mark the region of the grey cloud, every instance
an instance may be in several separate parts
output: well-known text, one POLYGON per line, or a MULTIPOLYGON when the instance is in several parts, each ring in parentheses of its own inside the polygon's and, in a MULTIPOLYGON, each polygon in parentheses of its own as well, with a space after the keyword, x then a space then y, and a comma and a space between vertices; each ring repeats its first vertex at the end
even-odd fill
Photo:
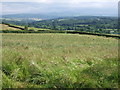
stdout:
POLYGON ((84 2, 74 3, 70 3, 68 0, 64 1, 59 1, 61 0, 57 1, 57 0, 55 1, 50 3, 34 2, 7 2, 3 3, 3 14, 12 14, 27 13, 62 13, 72 15, 72 14, 87 15, 115 15, 116 17, 117 13, 117 7, 116 3, 106 2, 96 3, 98 2, 84 2))

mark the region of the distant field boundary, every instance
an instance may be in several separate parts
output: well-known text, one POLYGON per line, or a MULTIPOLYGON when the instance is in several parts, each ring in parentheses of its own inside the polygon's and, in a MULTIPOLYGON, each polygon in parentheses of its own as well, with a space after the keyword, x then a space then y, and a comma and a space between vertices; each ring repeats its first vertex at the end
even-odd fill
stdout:
POLYGON ((102 34, 100 33, 93 33, 87 32, 73 31, 62 31, 58 30, 60 31, 56 30, 48 30, 50 31, 45 30, 33 31, 26 30, 23 28, 9 24, 5 23, 2 23, 9 26, 10 27, 12 27, 17 29, 21 29, 23 31, 16 30, 18 31, 16 31, 2 30, 0 33, 62 33, 75 34, 80 34, 91 35, 100 36, 109 37, 116 38, 120 39, 120 36, 118 35, 102 34))
POLYGON ((10 27, 18 29, 25 30, 25 29, 17 26, 5 23, 1 23, 7 25, 10 27))
POLYGON ((44 30, 40 31, 24 31, 26 30, 22 31, 14 31, 4 30, 0 33, 60 33, 73 34, 78 34, 91 35, 100 36, 109 37, 116 38, 120 39, 120 36, 115 35, 101 34, 93 33, 81 32, 77 32, 63 31, 54 31, 56 30, 52 31, 53 30, 49 31, 42 31, 44 30))
POLYGON ((71 31, 67 32, 67 33, 78 34, 84 34, 89 35, 102 36, 108 37, 119 38, 120 40, 120 36, 116 35, 104 34, 95 33, 83 32, 69 32, 71 31))

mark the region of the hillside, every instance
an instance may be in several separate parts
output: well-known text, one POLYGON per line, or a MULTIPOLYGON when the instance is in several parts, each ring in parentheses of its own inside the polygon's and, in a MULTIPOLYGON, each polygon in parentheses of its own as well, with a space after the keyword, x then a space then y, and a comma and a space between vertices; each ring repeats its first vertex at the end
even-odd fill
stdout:
MULTIPOLYGON (((2 31, 6 33, 2 33, 2 60, 3 58, 2 72, 3 88, 117 88, 118 86, 118 71, 117 73, 118 65, 118 40, 120 37, 112 34, 91 33, 87 32, 72 30, 59 30, 55 29, 56 25, 54 28, 55 30, 51 29, 47 29, 42 27, 38 28, 32 27, 28 27, 28 29, 25 29, 25 26, 16 25, 4 23, 5 24, 0 24, 3 28, 2 31), (98 37, 100 36, 106 36, 104 37, 98 37), (111 38, 114 37, 116 38, 111 38)), ((64 19, 60 19, 58 20, 64 21, 64 19)), ((84 28, 88 26, 84 24, 84 28)), ((83 23, 82 25, 79 26, 83 26, 83 23)))
POLYGON ((9 27, 9 26, 4 24, 0 24, 0 26, 2 29, 0 30, 10 30, 8 31, 15 30, 22 30, 14 27, 9 27))
MULTIPOLYGON (((30 27, 38 28, 49 29, 62 31, 69 30, 74 31, 72 30, 77 31, 87 32, 96 33, 112 34, 119 34, 118 30, 117 29, 117 24, 118 22, 117 17, 111 17, 95 16, 80 16, 76 17, 62 17, 51 19, 43 20, 45 19, 38 21, 26 19, 25 18, 21 21, 17 21, 5 19, 2 20, 4 21, 2 22, 16 25, 20 25, 23 26, 28 25, 30 27)), ((35 15, 34 17, 36 17, 35 15)))
POLYGON ((29 23, 29 26, 33 26, 39 28, 46 28, 58 30, 70 30, 81 31, 88 32, 99 33, 114 34, 118 34, 117 27, 117 18, 115 17, 104 17, 90 16, 86 16, 82 17, 82 16, 80 17, 75 17, 63 18, 48 20, 39 21, 31 23, 29 23))
POLYGON ((2 72, 3 88, 118 88, 118 40, 113 38, 110 38, 94 36, 87 35, 71 34, 38 34, 33 33, 27 34, 20 34, 22 33, 16 34, 8 34, 4 33, 2 36, 3 41, 2 44, 2 72))
MULTIPOLYGON (((0 24, 0 26, 3 28, 0 30, 6 31, 4 30, 13 31, 21 31, 22 30, 23 31, 25 27, 25 26, 16 25, 10 24, 0 24)), ((32 27, 28 27, 28 31, 34 31, 47 30, 51 30, 49 29, 37 28, 32 27)))
POLYGON ((58 30, 46 29, 42 28, 28 27, 26 29, 26 26, 20 26, 11 24, 3 23, 5 24, 0 24, 2 28, 1 28, 0 32, 5 33, 61 33, 68 34, 66 33, 71 34, 79 34, 83 35, 81 34, 88 35, 103 36, 107 37, 120 38, 119 34, 108 34, 102 33, 104 34, 100 33, 94 33, 82 31, 68 30, 62 30, 64 31, 58 30))

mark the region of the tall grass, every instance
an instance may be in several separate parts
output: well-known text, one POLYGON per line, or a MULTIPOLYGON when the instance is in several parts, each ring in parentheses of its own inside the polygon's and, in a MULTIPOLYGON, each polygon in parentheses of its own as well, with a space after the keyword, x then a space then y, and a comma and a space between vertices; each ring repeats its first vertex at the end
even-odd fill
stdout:
POLYGON ((3 83, 3 88, 57 88, 75 88, 73 87, 82 88, 117 88, 118 86, 118 70, 117 72, 118 66, 118 43, 117 39, 101 37, 96 36, 82 35, 60 34, 3 34, 3 51, 2 49, 3 57, 2 56, 3 63, 2 67, 3 83))
POLYGON ((2 35, 0 35, 0 89, 2 89, 2 35))

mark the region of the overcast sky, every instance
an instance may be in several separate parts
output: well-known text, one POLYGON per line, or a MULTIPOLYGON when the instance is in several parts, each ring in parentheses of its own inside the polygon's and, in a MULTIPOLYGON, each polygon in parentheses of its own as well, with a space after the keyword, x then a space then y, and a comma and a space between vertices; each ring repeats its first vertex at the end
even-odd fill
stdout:
POLYGON ((0 11, 1 12, 4 14, 12 14, 29 13, 34 14, 39 13, 37 14, 46 13, 57 13, 73 15, 92 15, 97 16, 95 15, 111 16, 117 16, 118 12, 118 1, 120 0, 3 0, 2 3, 2 11, 0 11))

